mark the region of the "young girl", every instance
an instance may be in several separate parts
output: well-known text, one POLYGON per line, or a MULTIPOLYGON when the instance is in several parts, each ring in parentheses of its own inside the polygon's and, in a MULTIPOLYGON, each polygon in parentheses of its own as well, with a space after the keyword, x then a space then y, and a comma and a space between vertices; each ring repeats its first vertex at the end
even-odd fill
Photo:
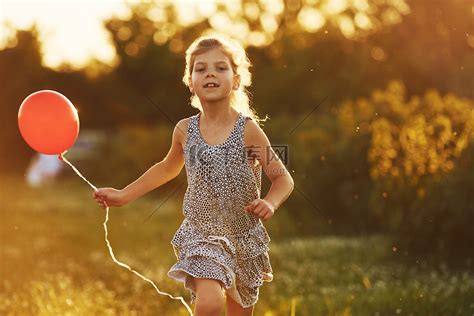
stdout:
POLYGON ((191 301, 195 306, 195 316, 205 316, 220 315, 226 303, 227 316, 253 315, 253 307, 258 298, 259 288, 264 282, 273 280, 273 273, 268 254, 270 238, 261 220, 269 220, 293 190, 293 179, 272 149, 269 140, 258 124, 260 120, 250 106, 246 87, 251 86, 250 62, 244 49, 232 39, 218 35, 197 38, 186 51, 186 67, 183 81, 192 93, 191 102, 192 106, 199 109, 199 113, 178 122, 173 132, 171 148, 164 159, 153 166, 135 181, 121 190, 110 188, 100 188, 93 196, 100 206, 122 206, 175 178, 185 166, 188 183, 183 205, 184 220, 171 241, 178 261, 168 272, 168 276, 182 282, 191 293, 191 301), (260 197, 261 178, 262 168, 272 184, 265 198, 260 197))

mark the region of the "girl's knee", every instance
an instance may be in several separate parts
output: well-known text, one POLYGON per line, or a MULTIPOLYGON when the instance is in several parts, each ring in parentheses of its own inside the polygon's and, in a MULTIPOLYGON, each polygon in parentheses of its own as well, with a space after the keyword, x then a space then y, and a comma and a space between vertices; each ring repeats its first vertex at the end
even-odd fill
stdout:
POLYGON ((196 306, 195 308, 196 316, 203 315, 220 315, 224 309, 225 302, 221 284, 219 281, 207 279, 195 279, 196 285, 196 306))
POLYGON ((211 296, 202 296, 197 298, 196 303, 196 309, 195 307, 196 316, 202 315, 217 316, 221 315, 224 309, 224 299, 218 296, 213 297, 211 296))
POLYGON ((238 303, 229 295, 227 295, 226 302, 226 311, 227 311, 226 315, 229 316, 252 316, 253 314, 254 305, 245 308, 243 307, 238 303))

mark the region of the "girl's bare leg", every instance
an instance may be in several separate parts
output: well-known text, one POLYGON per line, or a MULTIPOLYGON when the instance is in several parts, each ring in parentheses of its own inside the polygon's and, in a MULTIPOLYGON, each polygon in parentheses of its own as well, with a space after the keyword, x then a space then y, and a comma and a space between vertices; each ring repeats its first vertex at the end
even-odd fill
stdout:
POLYGON ((222 291, 222 287, 221 282, 216 280, 211 279, 197 278, 193 278, 196 286, 196 301, 194 315, 197 316, 221 316, 224 308, 224 295, 222 291))
POLYGON ((253 311, 254 305, 247 308, 243 308, 241 305, 236 302, 228 295, 226 297, 226 304, 227 316, 251 316, 253 315, 253 311))

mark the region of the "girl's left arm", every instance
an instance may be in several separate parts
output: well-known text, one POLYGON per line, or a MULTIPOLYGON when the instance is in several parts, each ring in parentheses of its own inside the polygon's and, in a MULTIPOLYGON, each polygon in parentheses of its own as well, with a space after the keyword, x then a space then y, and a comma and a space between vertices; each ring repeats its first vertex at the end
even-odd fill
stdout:
POLYGON ((267 220, 271 218, 274 213, 289 196, 293 190, 294 186, 294 181, 290 174, 278 156, 274 151, 267 136, 254 120, 247 120, 244 137, 247 153, 247 158, 257 159, 261 165, 264 172, 272 183, 268 192, 263 199, 260 198, 253 201, 245 207, 245 210, 252 213, 263 220, 267 220))

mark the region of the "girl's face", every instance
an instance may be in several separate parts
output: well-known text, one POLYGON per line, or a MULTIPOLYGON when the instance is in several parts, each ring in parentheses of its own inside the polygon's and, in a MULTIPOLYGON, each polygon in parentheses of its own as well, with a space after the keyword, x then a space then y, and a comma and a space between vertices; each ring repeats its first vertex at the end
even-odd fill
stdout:
POLYGON ((239 83, 239 76, 233 72, 229 58, 219 49, 212 49, 195 57, 193 68, 190 81, 190 89, 198 96, 201 101, 215 101, 229 97, 233 89, 237 91, 239 83), (209 86, 210 83, 214 83, 214 86, 209 86))

